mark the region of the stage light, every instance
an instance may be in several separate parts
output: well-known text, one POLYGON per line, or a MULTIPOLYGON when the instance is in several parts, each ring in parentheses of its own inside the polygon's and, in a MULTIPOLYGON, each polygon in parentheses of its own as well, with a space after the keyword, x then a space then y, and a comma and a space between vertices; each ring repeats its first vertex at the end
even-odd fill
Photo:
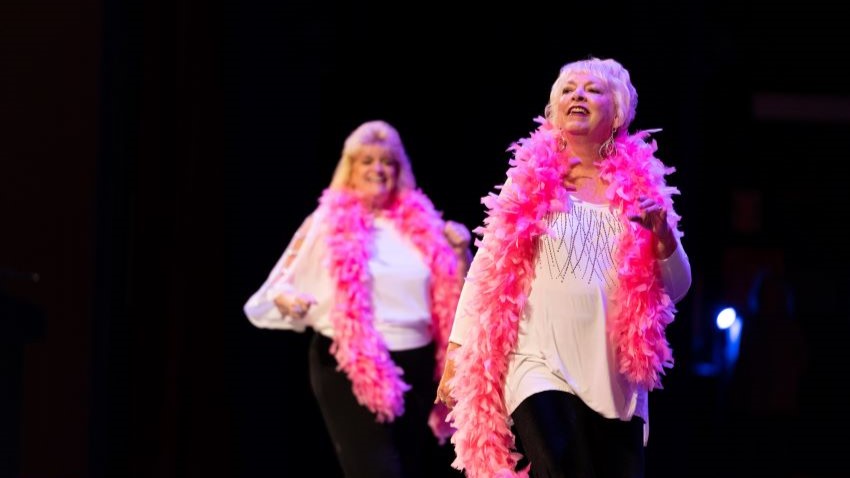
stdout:
POLYGON ((737 314, 734 308, 730 307, 726 307, 719 312, 716 318, 716 324, 719 330, 725 330, 732 326, 736 322, 737 314))

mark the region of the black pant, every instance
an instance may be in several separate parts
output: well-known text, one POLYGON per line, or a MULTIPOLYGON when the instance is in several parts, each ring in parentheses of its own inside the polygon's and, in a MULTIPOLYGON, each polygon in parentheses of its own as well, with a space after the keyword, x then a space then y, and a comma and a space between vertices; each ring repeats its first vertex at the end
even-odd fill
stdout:
POLYGON ((337 455, 346 478, 430 478, 435 476, 434 450, 437 444, 427 424, 436 391, 434 347, 433 343, 425 347, 398 352, 391 352, 391 359, 404 371, 403 380, 412 387, 404 396, 406 412, 391 423, 377 423, 375 415, 357 402, 352 390, 352 385, 345 372, 336 370, 337 362, 329 351, 332 341, 317 332, 312 339, 309 355, 311 384, 337 455))
POLYGON ((589 407, 573 394, 557 391, 544 391, 525 399, 512 414, 518 450, 526 457, 520 462, 520 468, 530 461, 531 465, 530 474, 532 478, 644 478, 643 420, 636 416, 629 422, 603 417, 589 407))

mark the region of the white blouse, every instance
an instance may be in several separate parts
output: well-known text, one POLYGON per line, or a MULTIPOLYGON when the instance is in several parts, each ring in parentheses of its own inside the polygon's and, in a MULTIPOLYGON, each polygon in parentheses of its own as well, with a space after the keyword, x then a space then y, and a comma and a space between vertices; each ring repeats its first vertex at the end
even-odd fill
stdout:
MULTIPOLYGON (((519 326, 517 347, 510 358, 504 393, 507 411, 511 414, 523 400, 536 393, 549 390, 558 390, 574 394, 603 417, 630 420, 635 414, 645 420, 645 441, 648 436, 648 395, 646 390, 637 389, 617 371, 617 361, 606 332, 606 311, 610 294, 617 285, 613 255, 618 237, 624 226, 607 205, 593 204, 573 198, 571 212, 552 212, 546 218, 553 235, 541 237, 537 244, 535 274, 519 326)), ((659 261, 664 287, 674 302, 682 299, 690 286, 691 278, 689 262, 682 245, 678 243, 675 251, 669 258, 659 261)), ((472 319, 465 309, 467 297, 475 295, 475 278, 469 277, 462 292, 450 340, 462 344, 472 319)))
MULTIPOLYGON (((242 309, 255 326, 262 328, 302 331, 309 327, 326 336, 333 337, 334 333, 330 318, 336 286, 326 262, 328 256, 326 216, 321 208, 305 221, 261 287, 249 299, 242 309), (274 303, 274 298, 281 293, 297 292, 311 294, 318 301, 302 320, 283 315, 274 303), (295 247, 298 237, 304 237, 300 247, 295 247), (290 261, 289 267, 283 266, 290 261)), ((418 249, 398 231, 392 222, 376 216, 373 228, 373 251, 368 265, 372 280, 372 300, 375 328, 383 338, 389 350, 396 351, 422 347, 431 342, 430 271, 418 249)))

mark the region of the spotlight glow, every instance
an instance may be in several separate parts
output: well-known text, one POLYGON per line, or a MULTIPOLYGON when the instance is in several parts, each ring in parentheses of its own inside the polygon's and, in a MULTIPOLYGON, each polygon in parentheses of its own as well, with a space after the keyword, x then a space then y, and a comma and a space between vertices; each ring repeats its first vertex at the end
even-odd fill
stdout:
POLYGON ((723 330, 727 329, 735 323, 737 316, 735 309, 731 307, 727 307, 720 311, 717 316, 716 320, 716 324, 719 329, 723 330))

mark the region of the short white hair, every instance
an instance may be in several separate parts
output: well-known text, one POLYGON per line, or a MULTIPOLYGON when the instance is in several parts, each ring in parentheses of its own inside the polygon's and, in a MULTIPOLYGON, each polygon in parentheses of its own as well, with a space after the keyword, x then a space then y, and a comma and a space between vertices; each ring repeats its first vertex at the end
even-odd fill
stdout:
POLYGON ((614 100, 616 113, 619 123, 616 127, 619 134, 626 134, 629 126, 635 117, 638 98, 637 92, 631 81, 629 72, 618 61, 611 59, 602 59, 591 57, 585 60, 573 61, 562 66, 558 77, 554 83, 550 92, 549 102, 545 109, 545 116, 553 123, 557 125, 557 105, 560 100, 565 83, 570 75, 576 73, 585 73, 594 75, 604 81, 606 88, 611 89, 614 100))

